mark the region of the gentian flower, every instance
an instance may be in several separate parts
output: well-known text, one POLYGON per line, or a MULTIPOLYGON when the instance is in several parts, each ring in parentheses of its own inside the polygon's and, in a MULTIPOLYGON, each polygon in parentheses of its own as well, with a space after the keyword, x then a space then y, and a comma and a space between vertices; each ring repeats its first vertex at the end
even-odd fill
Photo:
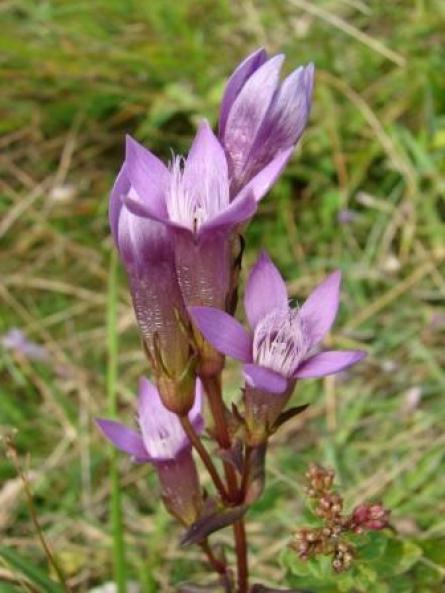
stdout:
POLYGON ((0 337, 0 344, 7 350, 15 351, 19 353, 30 360, 37 361, 48 361, 50 357, 46 348, 28 339, 25 333, 20 328, 13 327, 5 334, 0 337))
MULTIPOLYGON (((201 494, 197 471, 192 455, 191 445, 182 427, 178 416, 170 411, 164 406, 157 389, 148 379, 141 378, 139 387, 138 408, 138 419, 139 431, 135 431, 116 421, 104 419, 96 419, 97 424, 106 438, 122 451, 130 455, 133 460, 139 463, 151 463, 156 470, 159 478, 164 502, 168 510, 185 524, 190 525, 197 519, 201 506, 201 494)), ((203 430, 203 420, 201 415, 202 401, 202 387, 197 379, 195 401, 189 413, 189 418, 198 433, 203 430)))
POLYGON ((188 317, 176 275, 173 244, 165 225, 133 215, 122 201, 132 190, 125 163, 118 176, 110 197, 109 216, 112 233, 122 261, 127 271, 135 313, 144 342, 144 346, 152 364, 157 383, 166 406, 176 413, 186 413, 193 403, 194 391, 194 382, 193 361, 188 337, 184 329, 188 322, 188 317))
MULTIPOLYGON (((281 154, 252 179, 234 199, 230 200, 228 167, 224 151, 207 122, 203 120, 187 158, 174 157, 168 169, 160 160, 134 140, 128 137, 126 147, 125 169, 131 187, 125 198, 125 204, 136 215, 162 223, 170 230, 174 245, 177 275, 182 294, 187 305, 202 305, 225 309, 232 290, 232 249, 235 229, 248 220, 256 210, 258 200, 267 192, 286 162, 281 154)), ((213 356, 201 342, 201 371, 213 356)))
POLYGON ((250 274, 246 287, 244 303, 247 318, 251 329, 247 331, 237 320, 222 311, 205 307, 193 307, 189 309, 195 323, 208 341, 220 352, 244 363, 243 370, 246 382, 245 398, 247 421, 252 427, 261 424, 264 431, 272 426, 291 394, 297 379, 320 377, 340 372, 361 360, 366 355, 360 351, 327 351, 314 354, 314 350, 330 329, 335 319, 339 304, 340 272, 334 272, 317 287, 300 308, 289 308, 286 286, 279 272, 266 254, 262 253, 250 274))
POLYGON ((261 48, 246 58, 231 75, 226 87, 221 107, 219 123, 219 136, 225 149, 229 164, 229 172, 231 180, 231 193, 234 195, 260 171, 281 153, 287 161, 305 128, 309 116, 313 90, 314 68, 313 64, 302 66, 294 71, 280 84, 279 77, 284 55, 279 55, 269 58, 265 50, 261 48))

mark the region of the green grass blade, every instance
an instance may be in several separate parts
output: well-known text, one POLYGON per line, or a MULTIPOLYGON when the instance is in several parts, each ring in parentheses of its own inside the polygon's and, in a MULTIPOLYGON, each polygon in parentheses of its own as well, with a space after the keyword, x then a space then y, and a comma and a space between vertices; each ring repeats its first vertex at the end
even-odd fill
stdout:
POLYGON ((13 569, 19 572, 24 576, 35 586, 44 593, 63 593, 62 587, 47 576, 42 570, 37 567, 28 559, 18 554, 10 548, 0 545, 0 557, 13 569))
MULTIPOLYGON (((108 355, 107 372, 108 413, 112 418, 116 416, 117 410, 117 375, 118 363, 117 359, 118 349, 117 314, 117 302, 118 270, 116 253, 114 249, 111 255, 108 284, 107 313, 107 351, 108 355)), ((118 593, 126 593, 126 568, 121 499, 117 461, 117 452, 113 449, 110 462, 111 504, 111 515, 113 542, 113 560, 115 577, 118 593)))

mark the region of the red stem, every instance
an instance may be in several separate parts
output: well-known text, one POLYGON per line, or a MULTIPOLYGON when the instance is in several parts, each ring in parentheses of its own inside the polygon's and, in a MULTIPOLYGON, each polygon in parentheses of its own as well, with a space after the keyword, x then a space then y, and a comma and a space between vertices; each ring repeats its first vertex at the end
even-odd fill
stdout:
POLYGON ((242 519, 234 524, 235 545, 237 561, 238 583, 238 593, 248 593, 248 567, 247 544, 245 525, 244 520, 242 519))
POLYGON ((209 454, 202 443, 192 424, 187 416, 181 416, 180 420, 184 430, 196 451, 199 455, 211 477, 213 482, 221 497, 225 502, 230 502, 230 498, 223 483, 209 454))
POLYGON ((207 557, 210 564, 217 573, 223 575, 227 574, 227 567, 224 562, 220 561, 214 554, 207 540, 200 544, 201 548, 205 553, 207 557))
MULTIPOLYGON (((208 399, 215 425, 215 430, 216 436, 219 446, 223 449, 230 449, 231 445, 231 438, 226 420, 225 408, 222 396, 221 385, 221 379, 218 375, 217 377, 203 377, 202 380, 208 399)), ((244 518, 233 524, 237 565, 238 581, 238 593, 247 593, 248 589, 248 569, 247 544, 244 518)), ((227 482, 230 501, 235 505, 241 503, 245 494, 238 489, 237 478, 233 465, 228 462, 223 462, 227 482)))

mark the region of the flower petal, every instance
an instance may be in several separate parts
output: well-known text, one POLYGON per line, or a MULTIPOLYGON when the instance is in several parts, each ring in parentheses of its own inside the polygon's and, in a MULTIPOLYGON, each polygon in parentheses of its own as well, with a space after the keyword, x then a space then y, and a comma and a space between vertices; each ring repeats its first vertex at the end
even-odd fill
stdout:
POLYGON ((139 461, 150 461, 151 459, 144 445, 141 435, 137 432, 116 421, 105 419, 96 419, 95 421, 105 437, 120 450, 130 455, 139 461))
POLYGON ((223 139, 225 148, 230 158, 231 172, 234 177, 239 177, 249 156, 251 148, 268 110, 273 97, 278 85, 280 69, 284 59, 284 55, 277 55, 266 62, 255 71, 245 83, 232 105, 227 120, 223 139))
POLYGON ((336 270, 326 278, 309 296, 300 309, 300 316, 306 328, 311 348, 321 341, 330 329, 336 317, 339 305, 340 294, 341 272, 336 270))
POLYGON ((294 374, 294 378, 315 378, 337 373, 357 363, 365 357, 367 353, 360 351, 326 351, 315 355, 303 362, 299 367, 294 374))
POLYGON ((177 415, 169 411, 163 404, 158 391, 154 384, 145 378, 141 378, 139 385, 138 412, 139 423, 145 447, 154 461, 165 461, 173 459, 190 443, 181 425, 177 415))
POLYGON ((152 220, 153 221, 161 223, 169 227, 173 228, 189 230, 187 226, 168 220, 168 214, 160 214, 155 211, 150 204, 144 203, 135 192, 133 188, 131 188, 130 192, 125 196, 123 201, 128 210, 133 214, 138 217, 152 220))
POLYGON ((131 187, 125 167, 125 162, 119 172, 110 195, 109 204, 109 222, 112 234, 117 247, 119 248, 118 239, 118 229, 120 213, 123 205, 123 199, 128 193, 131 187))
POLYGON ((211 344, 220 352, 240 361, 247 362, 252 362, 252 339, 247 331, 237 320, 226 313, 218 309, 209 307, 190 307, 188 310, 194 322, 207 340, 211 344))
POLYGON ((223 148, 205 119, 200 124, 185 163, 182 182, 186 192, 191 194, 199 192, 201 196, 201 200, 205 205, 208 218, 216 214, 229 204, 229 191, 228 168, 226 157, 223 148))
POLYGON ((226 122, 232 105, 245 83, 249 78, 261 65, 267 61, 267 53, 262 47, 251 54, 242 62, 237 67, 228 80, 221 105, 219 124, 219 135, 223 138, 226 122))
POLYGON ((203 386, 201 381, 198 377, 196 380, 195 393, 195 398, 194 403, 188 415, 190 421, 193 425, 197 433, 201 433, 204 429, 204 420, 202 414, 202 410, 204 393, 203 386))
POLYGON ((248 384, 252 387, 261 391, 277 394, 281 394, 288 388, 289 384, 288 379, 280 375, 273 370, 253 364, 247 364, 243 366, 243 373, 248 384))
POLYGON ((253 216, 257 209, 257 204, 253 192, 244 192, 237 196, 226 208, 213 218, 203 224, 199 230, 199 235, 204 235, 215 232, 228 230, 245 222, 253 216))
POLYGON ((314 66, 311 64, 305 67, 301 67, 296 70, 285 79, 274 97, 254 144, 251 157, 257 161, 259 165, 266 163, 279 151, 295 145, 299 139, 306 125, 310 112, 313 86, 314 66))
POLYGON ((117 233, 119 253, 125 265, 128 266, 134 265, 139 271, 147 273, 154 266, 158 266, 168 263, 172 266, 174 265, 174 259, 173 240, 168 230, 164 225, 152 220, 134 215, 124 204, 120 211, 117 233))
POLYGON ((294 146, 292 146, 280 152, 262 169, 254 176, 238 195, 244 195, 245 192, 252 192, 257 202, 261 200, 275 182, 285 167, 291 156, 294 150, 294 146))
POLYGON ((141 201, 132 188, 129 193, 124 199, 124 204, 130 213, 136 217, 163 224, 165 226, 171 229, 175 229, 181 231, 185 231, 190 234, 193 235, 192 231, 187 226, 169 219, 167 214, 165 215, 158 215, 151 207, 151 206, 141 201))
POLYGON ((251 328, 254 329, 258 322, 274 309, 288 309, 288 301, 286 285, 278 270, 269 257, 263 250, 251 271, 246 286, 244 300, 245 311, 251 328))
POLYGON ((167 168, 157 157, 128 135, 126 138, 126 155, 125 162, 127 174, 133 190, 132 200, 138 200, 144 205, 144 209, 152 213, 153 218, 162 219, 166 216, 165 194, 169 185, 170 174, 167 168))

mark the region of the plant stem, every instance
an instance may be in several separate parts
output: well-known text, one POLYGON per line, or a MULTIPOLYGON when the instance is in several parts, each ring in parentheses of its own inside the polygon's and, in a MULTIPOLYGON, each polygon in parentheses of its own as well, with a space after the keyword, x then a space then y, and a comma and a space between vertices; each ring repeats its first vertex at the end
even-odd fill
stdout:
POLYGON ((248 566, 247 543, 244 520, 242 519, 233 525, 235 540, 235 546, 237 562, 238 584, 238 593, 247 593, 248 589, 248 566))
POLYGON ((227 572, 227 567, 224 562, 220 561, 214 554, 207 540, 206 540, 200 544, 202 549, 205 553, 210 563, 213 568, 218 574, 225 575, 227 572))
MULTIPOLYGON (((107 308, 107 384, 108 412, 111 417, 115 417, 117 410, 117 370, 118 366, 117 357, 118 348, 117 321, 117 286, 118 282, 117 269, 117 259, 115 249, 111 253, 108 283, 107 308)), ((111 517, 113 540, 113 552, 114 570, 118 593, 127 593, 126 578, 126 570, 124 538, 123 532, 121 498, 116 451, 111 452, 110 467, 111 499, 111 517)))
MULTIPOLYGON (((208 397, 209 404, 215 424, 215 432, 218 443, 222 449, 230 449, 232 443, 226 419, 225 408, 222 396, 221 383, 221 379, 219 375, 216 377, 203 377, 202 381, 208 397)), ((237 566, 238 582, 238 593, 247 593, 248 589, 248 568, 247 543, 244 519, 241 519, 233 525, 237 566)), ((229 462, 223 462, 228 486, 230 501, 234 504, 239 504, 243 499, 244 493, 238 489, 236 473, 234 468, 229 462)))
MULTIPOLYGON (((222 397, 220 377, 207 377, 202 379, 203 384, 208 397, 209 404, 215 425, 216 438, 221 449, 231 449, 231 439, 227 424, 224 403, 222 397)), ((234 467, 229 463, 224 461, 223 463, 229 491, 229 495, 232 503, 240 502, 239 497, 236 473, 234 467)))
POLYGON ((187 416, 181 416, 180 419, 182 426, 190 441, 200 457, 211 477, 213 482, 221 497, 224 501, 229 502, 229 497, 225 487, 208 452, 202 443, 192 424, 187 416))
POLYGON ((246 493, 246 488, 247 490, 250 474, 250 464, 252 449, 250 446, 246 445, 242 477, 241 482, 240 490, 244 500, 246 493))

